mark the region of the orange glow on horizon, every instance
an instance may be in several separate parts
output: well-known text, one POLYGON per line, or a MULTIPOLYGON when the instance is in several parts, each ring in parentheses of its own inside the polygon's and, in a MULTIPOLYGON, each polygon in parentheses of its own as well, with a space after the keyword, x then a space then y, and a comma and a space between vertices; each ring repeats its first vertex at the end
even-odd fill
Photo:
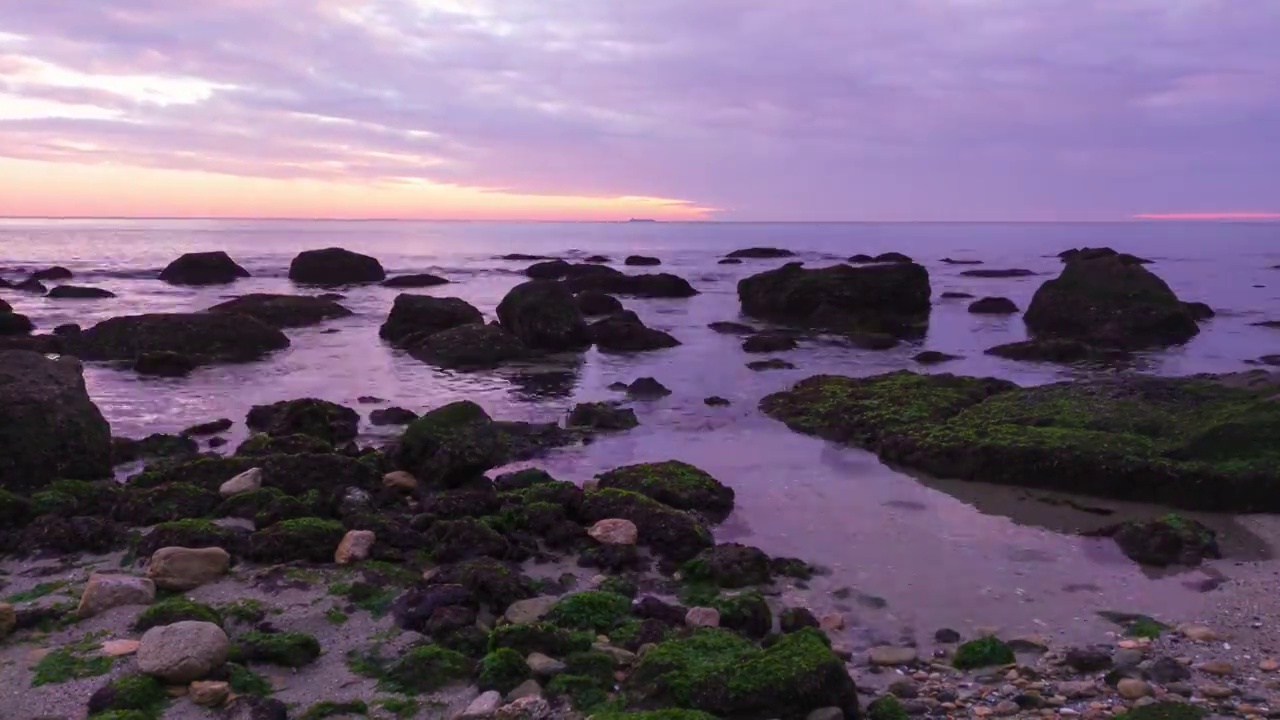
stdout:
POLYGON ((1134 219, 1147 220, 1280 220, 1280 212, 1202 212, 1200 213, 1147 213, 1134 215, 1134 219))
POLYGON ((74 164, 0 158, 0 217, 274 218, 355 219, 543 220, 616 221, 636 217, 670 221, 707 220, 716 210, 679 199, 643 197, 606 197, 542 195, 412 181, 362 184, 311 179, 282 179, 236 176, 192 170, 175 170, 107 164, 74 164))

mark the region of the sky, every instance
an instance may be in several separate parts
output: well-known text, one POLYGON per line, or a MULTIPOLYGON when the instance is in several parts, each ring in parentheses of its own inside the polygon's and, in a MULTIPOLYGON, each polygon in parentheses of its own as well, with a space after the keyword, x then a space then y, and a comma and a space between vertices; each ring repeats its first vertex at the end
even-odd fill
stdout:
POLYGON ((0 0, 0 216, 380 217, 481 219, 846 220, 1093 220, 1280 216, 1280 0, 202 0, 0 0))

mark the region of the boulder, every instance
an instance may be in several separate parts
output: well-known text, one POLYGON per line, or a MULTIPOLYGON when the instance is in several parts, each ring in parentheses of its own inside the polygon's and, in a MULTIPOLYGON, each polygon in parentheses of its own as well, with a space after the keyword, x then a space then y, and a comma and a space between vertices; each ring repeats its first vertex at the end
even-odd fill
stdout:
POLYGON ((747 324, 731 321, 716 321, 708 324, 708 328, 719 334, 723 334, 745 336, 753 335, 760 331, 755 328, 747 324))
POLYGON ((77 608, 77 615, 81 618, 93 617, 113 608, 130 605, 149 605, 155 601, 156 587, 152 580, 135 576, 92 573, 83 592, 77 608))
POLYGON ((1099 258, 1069 260, 1060 276, 1042 284, 1023 317, 1029 331, 1038 338, 1075 339, 1095 345, 1131 350, 1182 343, 1198 334, 1199 329, 1191 314, 1164 281, 1139 264, 1126 262, 1118 256, 1104 256, 1099 258))
POLYGON ((1010 314, 1017 313, 1019 309, 1013 301, 1003 297, 984 297, 970 304, 967 311, 973 314, 1010 314))
POLYGON ((622 519, 631 521, 638 528, 638 543, 648 547, 657 555, 678 562, 690 559, 713 544, 710 533, 693 515, 676 509, 638 493, 614 489, 604 489, 585 493, 581 510, 582 519, 592 524, 607 519, 622 519))
POLYGON ((595 523, 588 531, 589 536, 601 544, 612 545, 635 545, 638 539, 638 528, 631 520, 613 518, 601 520, 595 523))
POLYGON ((785 249, 768 247, 753 247, 733 251, 724 257, 731 259, 769 259, 793 257, 795 254, 793 251, 785 249))
POLYGON ((325 286, 351 285, 381 282, 386 279, 386 273, 379 261, 375 258, 340 248, 327 248, 325 249, 304 251, 295 257, 291 263, 288 276, 291 281, 301 284, 325 286))
POLYGON ((747 338, 742 345, 743 351, 749 353, 769 353, 792 350, 798 346, 796 339, 790 335, 779 333, 760 333, 747 338))
POLYGON ((796 367, 793 363, 779 358, 772 358, 764 360, 753 361, 746 363, 746 367, 751 370, 758 372, 770 370, 780 370, 795 369, 796 367))
POLYGON ((601 352, 641 352, 675 347, 681 344, 677 339, 665 332, 647 327, 635 315, 624 311, 591 324, 589 328, 590 338, 601 352))
POLYGON ((0 311, 0 336, 11 336, 26 335, 32 332, 35 328, 34 324, 27 316, 9 311, 0 311))
POLYGON ((497 367, 504 363, 522 359, 531 355, 531 351, 516 337, 498 324, 470 323, 427 335, 414 335, 406 338, 404 342, 411 356, 423 362, 445 368, 461 370, 477 370, 497 367))
POLYGON ((738 284, 738 295, 744 315, 773 321, 844 332, 871 332, 906 337, 919 335, 929 319, 931 290, 928 272, 922 266, 907 262, 852 267, 843 265, 811 270, 794 263, 743 279, 738 284))
POLYGON ((937 364, 958 359, 961 357, 938 351, 924 351, 912 357, 912 359, 920 364, 927 365, 937 364))
POLYGON ((214 435, 225 432, 233 427, 234 423, 230 418, 220 418, 219 419, 194 425, 186 428, 180 434, 184 436, 203 436, 214 435))
POLYGON ((723 258, 717 261, 717 265, 739 265, 743 263, 743 260, 736 258, 723 258))
POLYGON ((89 479, 109 477, 112 471, 110 426, 87 394, 80 363, 70 358, 51 360, 29 351, 0 351, 0 488, 19 492, 36 490, 58 478, 89 479))
POLYGON ((618 407, 615 403, 605 402, 596 402, 594 403, 581 403, 575 406, 568 415, 566 425, 571 428, 585 428, 600 431, 618 431, 631 429, 640 425, 633 409, 618 407))
POLYGON ((226 574, 230 561, 230 555, 226 550, 216 547, 199 548, 165 547, 153 553, 148 564, 147 577, 154 582, 157 587, 166 590, 185 592, 216 581, 226 574))
POLYGON ((598 476, 600 488, 622 490, 643 494, 671 507, 683 510, 694 510, 713 520, 722 520, 733 510, 735 491, 698 467, 680 461, 670 460, 663 462, 636 464, 613 469, 598 476))
POLYGON ((51 289, 46 296, 51 299, 104 299, 117 297, 115 293, 102 288, 65 285, 61 285, 51 289))
POLYGON ((543 261, 556 260, 557 258, 550 256, 521 253, 510 253, 497 256, 494 259, 509 261, 523 261, 527 262, 534 261, 543 261))
POLYGON ((974 297, 972 293, 953 291, 945 291, 939 296, 943 299, 969 299, 974 297))
POLYGON ((625 391, 629 397, 640 399, 655 399, 667 396, 671 394, 670 390, 655 379, 651 377, 641 377, 634 381, 629 385, 625 386, 625 391))
POLYGON ((955 259, 948 257, 943 257, 940 262, 951 265, 976 265, 983 264, 983 261, 971 259, 955 259))
POLYGON ((593 291, 627 296, 649 298, 686 298, 700 294, 684 278, 668 273, 628 275, 614 271, 613 273, 594 273, 568 277, 565 282, 573 292, 593 291))
POLYGON ((1196 321, 1206 320, 1216 316, 1216 312, 1207 303, 1192 301, 1184 301, 1182 305, 1192 317, 1196 321))
POLYGON ((412 274, 389 278, 382 283, 383 287, 408 289, 409 288, 421 288, 438 286, 449 283, 449 280, 432 274, 412 274))
POLYGON ((661 260, 655 257, 638 255, 631 255, 624 259, 624 265, 629 266, 656 266, 661 264, 661 260))
POLYGON ((160 279, 165 282, 177 285, 207 285, 231 283, 240 278, 250 277, 250 273, 229 257, 227 253, 220 251, 211 252, 187 253, 170 263, 160 274, 160 279))
POLYGON ((355 410, 332 402, 311 398, 305 398, 278 402, 268 405, 253 406, 247 415, 246 424, 249 429, 275 437, 285 437, 301 434, 320 439, 331 445, 337 445, 355 438, 358 433, 360 417, 355 410))
POLYGON ((708 627, 719 627, 721 620, 720 613, 717 609, 709 607, 691 607, 685 617, 685 625, 691 628, 708 627))
POLYGON ((133 361, 145 353, 166 352, 186 355, 199 364, 222 362, 248 362, 257 360, 269 353, 289 346, 289 339, 279 330, 250 317, 236 314, 196 313, 157 314, 112 317, 66 340, 69 352, 84 360, 99 361, 133 361))
POLYGON ((227 498, 257 490, 262 487, 262 469, 254 467, 244 471, 225 481, 219 487, 219 493, 222 497, 227 498))
POLYGON ((39 281, 33 278, 29 278, 13 286, 15 290, 26 293, 40 295, 46 294, 47 290, 46 286, 39 281))
POLYGON ((197 362, 190 356, 176 352, 162 351, 140 353, 133 363, 132 369, 140 375, 159 377, 185 377, 197 368, 197 362))
POLYGON ((334 556, 334 563, 343 565, 368 559, 377 537, 374 532, 366 530, 349 530, 344 536, 339 544, 334 556))
POLYGON ((406 425, 417 418, 418 414, 412 411, 398 407, 391 407, 389 408, 373 410, 369 416, 369 421, 372 426, 406 425))
POLYGON ((483 324, 484 318, 478 309, 461 299, 452 297, 440 298, 421 295, 401 294, 395 299, 393 307, 379 332, 381 338, 397 344, 415 335, 426 336, 468 324, 483 324))
POLYGON ((13 311, 12 307, 9 303, 2 299, 0 299, 0 314, 5 313, 10 313, 13 311))
POLYGON ((1003 344, 987 349, 984 354, 1013 360, 1064 363, 1072 363, 1086 361, 1102 361, 1120 359, 1126 355, 1125 351, 1102 349, 1079 340, 1058 338, 1046 338, 1003 344))
POLYGON ((269 326, 280 329, 315 325, 330 319, 345 317, 353 314, 350 310, 334 301, 308 296, 256 293, 239 297, 210 307, 206 312, 215 313, 231 313, 249 316, 269 326))
POLYGON ((231 651, 231 643, 225 632, 218 625, 208 622, 185 621, 152 628, 143 635, 136 658, 139 671, 169 683, 180 684, 187 683, 207 676, 226 662, 231 651))
POLYGON ((766 585, 774 580, 771 559, 758 548, 737 543, 722 543, 704 551, 681 568, 683 577, 688 581, 709 583, 722 588, 734 589, 757 585, 766 585))
POLYGON ((1026 269, 1016 268, 1014 269, 982 269, 962 271, 961 276, 981 278, 1011 278, 1035 276, 1039 273, 1026 269))
POLYGON ((555 280, 593 276, 622 276, 621 271, 602 265, 585 263, 581 264, 573 264, 560 260, 535 263, 525 271, 526 276, 536 280, 555 280))
POLYGON ((558 351, 585 349, 591 342, 589 330, 572 294, 564 284, 545 280, 534 280, 517 285, 503 299, 496 309, 502 327, 517 337, 528 347, 539 350, 558 351))
POLYGON ((1086 247, 1066 250, 1059 253, 1058 257, 1064 262, 1076 260, 1086 260, 1110 257, 1115 257, 1127 264, 1149 264, 1153 261, 1125 253, 1120 253, 1110 247, 1094 248, 1086 247))
POLYGON ((1085 534, 1089 536, 1112 538, 1127 557, 1141 564, 1165 568, 1170 565, 1197 566, 1204 560, 1221 558, 1221 554, 1214 531, 1198 521, 1178 515, 1170 514, 1152 520, 1144 521, 1128 521, 1111 525, 1085 534))
POLYGON ((74 276, 73 271, 61 266, 53 266, 48 268, 36 271, 30 275, 30 279, 38 281, 58 281, 70 279, 74 276))
POLYGON ((575 297, 580 311, 586 316, 601 316, 614 314, 624 310, 622 303, 615 297, 601 292, 591 291, 579 292, 575 297))

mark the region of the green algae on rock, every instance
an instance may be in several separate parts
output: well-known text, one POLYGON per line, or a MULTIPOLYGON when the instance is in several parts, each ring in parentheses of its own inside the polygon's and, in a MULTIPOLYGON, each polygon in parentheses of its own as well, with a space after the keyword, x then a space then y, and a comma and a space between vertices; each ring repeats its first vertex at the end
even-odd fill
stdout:
POLYGON ((491 651, 503 648, 509 648, 526 656, 534 652, 538 652, 554 657, 559 657, 575 652, 588 650, 594 638, 590 633, 571 631, 546 622, 538 622, 526 624, 511 624, 499 626, 492 631, 489 638, 489 646, 491 651))
POLYGON ((294 668, 303 667, 315 661, 321 655, 321 646, 313 635, 297 632, 280 632, 270 633, 254 631, 239 635, 235 641, 234 659, 242 661, 260 662, 294 668))
POLYGON ((531 671, 523 656, 510 648, 500 648, 486 655, 479 663, 478 685, 481 691, 496 690, 505 695, 531 676, 531 671))
POLYGON ((604 489, 614 489, 635 492, 677 509, 698 511, 711 518, 721 520, 733 510, 735 492, 704 471, 690 464, 674 460, 662 462, 637 464, 618 468, 599 475, 599 488, 604 489))
POLYGON ((1163 567, 1176 564, 1191 566, 1199 565, 1204 559, 1221 558, 1215 532, 1200 522, 1174 514, 1168 514, 1148 521, 1129 521, 1105 527, 1086 534, 1090 536, 1113 538, 1127 557, 1141 564, 1163 567))
POLYGON ((143 632, 153 627, 168 625, 184 621, 196 621, 207 622, 221 626, 223 618, 215 609, 207 605, 179 596, 164 599, 141 612, 134 622, 134 631, 143 632))
POLYGON ((955 667, 962 670, 967 670, 998 665, 1003 665, 1015 662, 1016 658, 1011 648, 1005 643, 994 637, 985 637, 964 643, 957 648, 953 661, 955 667))
POLYGON ((613 489, 604 489, 584 494, 582 509, 582 520, 592 523, 611 518, 627 519, 636 524, 638 531, 638 542, 661 556, 674 561, 685 561, 695 556, 704 549, 713 546, 711 534, 693 515, 673 508, 639 493, 613 489))
POLYGON ((322 563, 332 562, 335 551, 346 532, 342 524, 336 521, 317 518, 300 518, 283 521, 252 534, 249 538, 246 553, 248 557, 260 562, 284 562, 300 560, 322 563))
POLYGON ((565 596, 553 606, 546 616, 547 622, 572 630, 588 630, 600 633, 606 633, 623 622, 631 614, 631 600, 625 596, 599 591, 588 591, 565 596))

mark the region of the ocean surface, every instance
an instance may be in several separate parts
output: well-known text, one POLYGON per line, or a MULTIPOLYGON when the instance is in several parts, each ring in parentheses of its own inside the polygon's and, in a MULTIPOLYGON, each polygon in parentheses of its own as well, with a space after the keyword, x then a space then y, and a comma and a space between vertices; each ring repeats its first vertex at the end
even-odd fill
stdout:
MULTIPOLYGON (((716 532, 719 539, 754 543, 773 554, 799 555, 833 570, 810 592, 849 587, 871 601, 834 604, 849 613, 863 641, 930 637, 937 627, 1000 626, 1015 631, 1063 632, 1091 621, 1092 609, 1141 611, 1185 618, 1210 604, 1215 569, 1153 578, 1129 562, 1108 542, 1071 534, 1129 514, 1156 512, 1106 501, 1072 501, 1093 509, 1083 513, 1047 494, 915 477, 883 465, 872 454, 797 435, 757 411, 762 396, 817 373, 866 375, 909 367, 922 372, 992 375, 1031 385, 1070 378, 1074 371, 1057 366, 995 359, 982 350, 1026 337, 1020 316, 971 316, 967 300, 939 300, 943 291, 1007 297, 1025 309, 1038 285, 1061 270, 1056 254, 1071 247, 1106 246, 1155 260, 1151 266, 1183 299, 1207 302, 1218 316, 1201 324, 1202 333, 1184 346, 1138 357, 1133 371, 1177 375, 1251 368, 1247 361, 1280 351, 1280 331, 1251 324, 1280 318, 1280 224, 1116 223, 1116 224, 733 224, 733 223, 553 223, 390 222, 391 221, 0 220, 0 276, 17 281, 31 270, 61 264, 76 273, 70 284, 100 286, 120 296, 105 300, 53 300, 0 290, 13 307, 46 331, 63 322, 88 326, 115 315, 200 310, 242 293, 320 293, 296 288, 286 279, 289 262, 300 250, 338 246, 378 257, 390 275, 430 272, 450 279, 449 285, 411 292, 463 298, 489 315, 529 263, 497 260, 495 256, 516 252, 571 257, 599 254, 612 256, 615 266, 631 272, 671 272, 687 278, 702 293, 690 299, 624 300, 648 324, 677 336, 681 347, 636 355, 603 355, 596 352, 490 372, 443 372, 388 347, 376 335, 398 291, 374 286, 341 290, 355 316, 289 332, 293 346, 259 363, 204 368, 185 379, 140 379, 134 373, 90 364, 85 375, 93 397, 119 436, 172 431, 223 416, 242 421, 251 405, 311 395, 368 411, 379 406, 357 404, 366 395, 419 412, 462 397, 478 401, 498 419, 558 420, 576 402, 619 398, 607 385, 652 375, 674 391, 668 399, 633 403, 642 425, 583 447, 566 449, 536 463, 559 477, 580 482, 603 470, 635 462, 680 458, 704 468, 738 491, 738 511, 716 532), (718 335, 705 327, 711 321, 739 319, 736 281, 784 260, 746 260, 739 266, 715 262, 735 248, 783 246, 813 267, 838 262, 855 253, 905 252, 929 269, 935 302, 927 338, 886 351, 863 351, 834 340, 805 342, 782 356, 795 370, 751 372, 737 337, 718 335), (175 288, 156 279, 159 271, 182 252, 224 250, 254 275, 227 287, 175 288), (1025 268, 1041 274, 1013 279, 980 279, 960 275, 967 269, 1025 268), (930 369, 910 361, 923 348, 960 355, 963 359, 930 369), (661 258, 661 268, 621 268, 627 254, 661 258), (732 400, 728 408, 708 408, 702 398, 716 394, 732 400), (983 266, 947 265, 942 258, 982 260, 983 266)), ((1272 551, 1229 518, 1210 518, 1237 560, 1268 558, 1272 551)))

